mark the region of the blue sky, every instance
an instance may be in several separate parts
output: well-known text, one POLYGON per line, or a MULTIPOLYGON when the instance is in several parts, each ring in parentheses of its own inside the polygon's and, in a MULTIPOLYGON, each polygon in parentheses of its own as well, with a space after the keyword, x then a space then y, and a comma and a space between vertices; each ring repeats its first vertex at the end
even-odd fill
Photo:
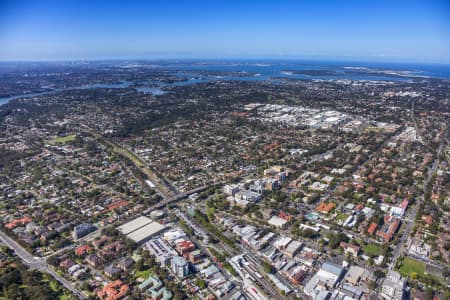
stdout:
POLYGON ((450 63, 450 1, 401 1, 367 0, 353 1, 289 0, 267 1, 263 0, 219 1, 172 1, 56 0, 16 0, 12 1, 0 0, 0 60, 36 60, 136 58, 312 58, 399 61, 424 61, 450 63))

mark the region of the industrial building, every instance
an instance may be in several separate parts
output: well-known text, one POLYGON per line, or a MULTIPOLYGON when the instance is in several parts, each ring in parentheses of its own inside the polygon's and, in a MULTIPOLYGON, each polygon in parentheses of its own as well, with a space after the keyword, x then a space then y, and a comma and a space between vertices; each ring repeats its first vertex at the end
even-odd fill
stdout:
POLYGON ((118 230, 124 234, 130 239, 139 244, 141 244, 153 237, 155 235, 163 231, 167 227, 157 222, 150 220, 152 219, 142 216, 133 220, 118 227, 118 230))

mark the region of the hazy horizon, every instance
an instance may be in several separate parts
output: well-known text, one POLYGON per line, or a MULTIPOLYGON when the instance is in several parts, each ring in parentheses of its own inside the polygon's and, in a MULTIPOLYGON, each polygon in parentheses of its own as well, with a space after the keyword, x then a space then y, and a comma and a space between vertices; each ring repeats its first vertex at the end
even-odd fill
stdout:
POLYGON ((450 64, 450 4, 445 1, 364 1, 318 1, 313 3, 293 1, 261 1, 256 4, 249 1, 198 1, 191 3, 176 1, 123 2, 119 1, 53 1, 49 0, 33 1, 11 1, 5 0, 0 2, 0 61, 53 61, 88 60, 139 60, 184 59, 278 59, 337 60, 428 63, 450 64))
POLYGON ((128 62, 157 63, 191 63, 189 62, 197 63, 201 62, 213 64, 230 63, 284 63, 282 62, 291 63, 323 65, 328 63, 340 65, 347 64, 359 65, 363 64, 384 65, 400 65, 423 65, 450 66, 450 61, 440 62, 442 61, 424 60, 392 59, 351 57, 262 57, 249 56, 247 57, 240 56, 232 57, 170 57, 123 57, 87 58, 72 58, 50 59, 20 59, 0 60, 0 64, 40 63, 76 63, 115 62, 128 62))

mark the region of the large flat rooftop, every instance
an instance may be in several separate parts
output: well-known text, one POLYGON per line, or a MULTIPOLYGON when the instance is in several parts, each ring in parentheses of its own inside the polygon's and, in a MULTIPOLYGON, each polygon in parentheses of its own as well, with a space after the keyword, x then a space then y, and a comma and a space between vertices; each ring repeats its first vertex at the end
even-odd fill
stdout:
POLYGON ((121 232, 126 235, 143 227, 151 223, 153 221, 149 218, 144 216, 141 216, 137 218, 118 227, 117 229, 121 232))
POLYGON ((149 238, 162 231, 167 227, 157 222, 152 222, 128 234, 127 237, 134 241, 134 242, 139 243, 143 242, 149 238))

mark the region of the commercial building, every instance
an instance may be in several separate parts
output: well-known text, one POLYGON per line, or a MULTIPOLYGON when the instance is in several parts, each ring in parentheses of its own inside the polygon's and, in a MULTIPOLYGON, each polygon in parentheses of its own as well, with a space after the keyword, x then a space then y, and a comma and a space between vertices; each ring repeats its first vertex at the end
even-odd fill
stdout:
POLYGON ((172 258, 171 267, 172 271, 180 278, 182 278, 189 275, 190 273, 190 267, 188 262, 181 256, 175 256, 172 258))
POLYGON ((201 272, 203 276, 207 279, 213 278, 212 277, 216 274, 220 272, 220 270, 213 264, 210 265, 210 266, 205 269, 204 268, 201 272))
POLYGON ((329 262, 325 262, 320 269, 317 274, 320 277, 325 281, 333 288, 340 279, 344 272, 344 269, 340 266, 329 262))
POLYGON ((162 234, 164 240, 168 242, 171 245, 175 245, 177 240, 183 240, 187 238, 187 237, 186 233, 182 230, 178 228, 174 228, 167 231, 162 234))
MULTIPOLYGON (((353 285, 348 283, 344 283, 342 286, 342 288, 338 295, 341 296, 341 294, 344 298, 342 299, 361 299, 363 293, 362 292, 359 287, 353 285)), ((333 294, 332 299, 333 297, 336 293, 337 295, 336 290, 333 294)))
POLYGON ((235 199, 236 201, 239 200, 250 202, 256 202, 260 200, 261 198, 261 194, 250 190, 243 190, 241 191, 237 191, 239 192, 235 193, 235 199))
POLYGON ((145 247, 148 251, 149 249, 150 254, 156 257, 156 261, 163 265, 168 265, 168 264, 172 257, 176 256, 178 255, 176 251, 164 240, 160 238, 156 238, 154 239, 149 240, 151 241, 146 242, 145 247))
POLYGON ((301 248, 303 244, 299 241, 294 240, 290 242, 283 252, 283 254, 284 254, 290 258, 293 258, 301 248))
POLYGON ((322 266, 320 270, 313 276, 304 288, 304 292, 311 297, 315 299, 320 298, 319 295, 329 295, 331 290, 333 290, 343 275, 345 270, 340 266, 329 262, 325 262, 322 266))
POLYGON ((284 219, 277 216, 272 216, 268 222, 269 224, 278 228, 282 228, 287 222, 288 221, 284 219))
POLYGON ((390 270, 387 275, 383 283, 382 288, 380 295, 383 299, 390 300, 401 300, 405 299, 406 280, 397 272, 390 270))
POLYGON ((176 244, 176 249, 179 254, 182 255, 196 249, 196 246, 192 242, 187 240, 182 240, 184 241, 181 241, 176 244))
POLYGON ((292 240, 292 238, 288 237, 280 237, 273 243, 274 247, 281 251, 285 250, 291 242, 292 240))
POLYGON ((272 274, 268 273, 270 274, 267 274, 269 278, 277 288, 278 289, 284 292, 285 295, 290 294, 288 293, 292 292, 292 289, 280 280, 276 275, 272 274))
POLYGON ((190 262, 192 263, 196 263, 202 260, 203 256, 202 252, 199 250, 194 250, 189 253, 189 257, 188 257, 190 262))
POLYGON ((226 194, 234 196, 240 189, 238 185, 225 185, 223 189, 225 194, 226 194))
POLYGON ((360 280, 365 281, 374 276, 372 275, 371 277, 369 270, 366 269, 362 267, 354 265, 352 265, 349 269, 344 278, 344 282, 345 281, 351 284, 355 285, 359 283, 360 280))

